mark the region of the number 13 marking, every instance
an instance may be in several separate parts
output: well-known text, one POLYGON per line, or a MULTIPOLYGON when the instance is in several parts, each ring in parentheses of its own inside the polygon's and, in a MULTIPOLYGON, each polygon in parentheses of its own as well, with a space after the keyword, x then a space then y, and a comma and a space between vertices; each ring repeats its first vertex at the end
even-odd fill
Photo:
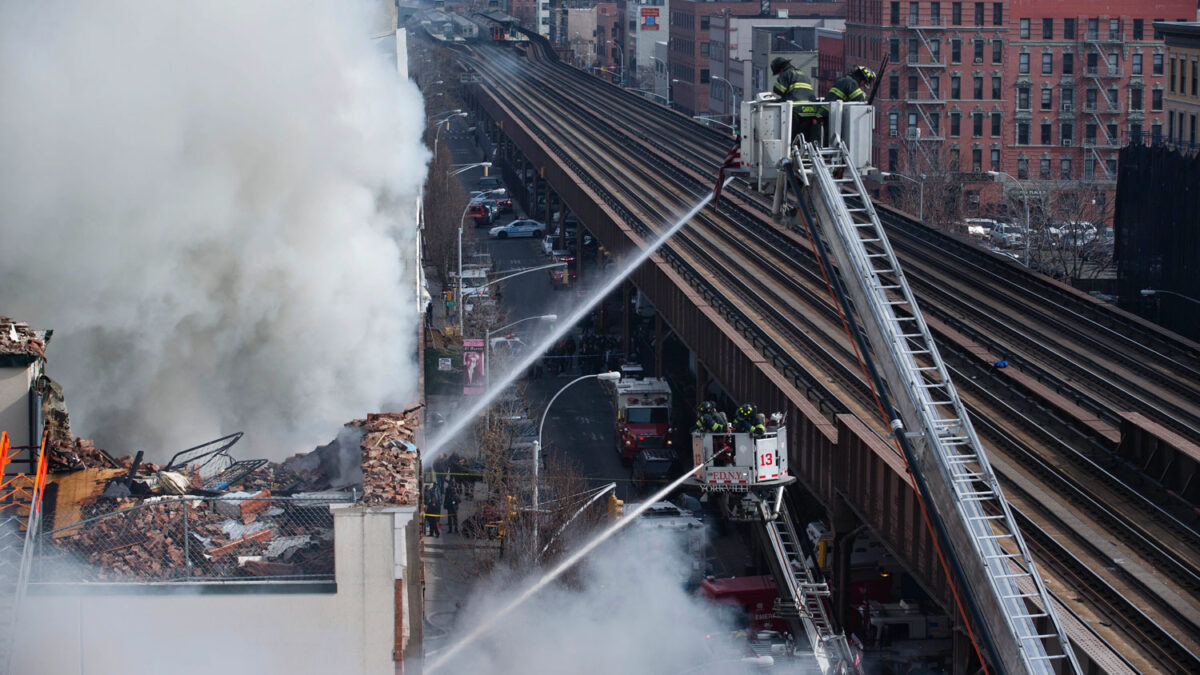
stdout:
POLYGON ((760 465, 763 466, 773 465, 773 453, 763 453, 760 459, 760 465))

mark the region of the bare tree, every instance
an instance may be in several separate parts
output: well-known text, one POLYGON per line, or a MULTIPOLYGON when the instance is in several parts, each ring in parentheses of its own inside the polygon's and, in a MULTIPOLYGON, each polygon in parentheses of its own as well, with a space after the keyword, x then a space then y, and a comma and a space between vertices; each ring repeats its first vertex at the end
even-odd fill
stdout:
POLYGON ((1015 188, 1005 191, 1005 206, 1009 214, 1020 214, 1015 222, 1023 226, 1024 200, 1028 194, 1030 219, 1029 246, 1031 268, 1068 283, 1081 279, 1095 278, 1111 269, 1113 264, 1113 245, 1110 226, 1114 213, 1114 204, 1110 194, 1098 186, 1074 181, 1043 182, 1040 188, 1032 187, 1025 193, 1015 188))

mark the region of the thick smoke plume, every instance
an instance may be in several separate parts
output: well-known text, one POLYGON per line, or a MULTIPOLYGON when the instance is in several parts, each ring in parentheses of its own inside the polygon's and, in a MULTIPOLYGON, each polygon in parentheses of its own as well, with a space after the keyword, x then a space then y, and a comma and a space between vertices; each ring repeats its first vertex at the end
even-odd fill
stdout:
POLYGON ((418 91, 396 74, 394 60, 375 38, 389 30, 377 10, 385 3, 266 0, 189 3, 134 0, 83 3, 52 0, 0 4, 0 251, 0 310, 39 328, 54 328, 49 371, 65 388, 75 431, 122 455, 142 448, 153 459, 230 431, 248 432, 239 451, 277 458, 328 440, 345 421, 373 410, 404 405, 415 391, 415 271, 407 261, 416 235, 412 210, 428 157, 419 142, 424 120, 418 91))

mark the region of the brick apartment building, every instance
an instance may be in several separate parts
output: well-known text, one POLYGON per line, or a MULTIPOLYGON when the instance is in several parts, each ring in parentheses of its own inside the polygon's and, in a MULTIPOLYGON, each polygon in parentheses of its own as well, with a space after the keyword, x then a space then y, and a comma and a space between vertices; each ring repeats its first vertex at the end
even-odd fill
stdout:
POLYGON ((669 40, 667 65, 670 79, 675 80, 672 93, 676 108, 691 115, 709 112, 710 72, 710 25, 726 12, 734 16, 764 16, 779 17, 782 11, 789 18, 805 19, 822 18, 836 19, 845 17, 845 2, 781 2, 769 3, 753 1, 733 2, 694 0, 669 0, 668 30, 669 40))
POLYGON ((1198 138, 1197 119, 1200 115, 1200 23, 1176 23, 1172 24, 1156 24, 1155 29, 1164 36, 1167 51, 1166 136, 1172 143, 1197 148, 1199 142, 1198 138))
POLYGON ((972 1, 849 0, 847 4, 846 63, 876 66, 886 54, 891 59, 876 98, 878 114, 874 152, 875 163, 886 171, 947 176, 963 186, 959 208, 964 216, 992 212, 1004 195, 984 172, 1001 171, 1011 174, 1032 192, 1086 187, 1100 191, 1095 200, 1111 199, 1119 147, 1145 133, 1159 138, 1164 132, 1165 47, 1152 22, 1184 20, 1196 13, 1195 0, 1067 0, 1051 3, 1036 0, 972 1))

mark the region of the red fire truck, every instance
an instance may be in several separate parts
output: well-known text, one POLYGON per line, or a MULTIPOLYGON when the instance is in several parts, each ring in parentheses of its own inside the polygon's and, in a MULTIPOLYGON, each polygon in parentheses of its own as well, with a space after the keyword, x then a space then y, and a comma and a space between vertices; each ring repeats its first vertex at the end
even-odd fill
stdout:
POLYGON ((699 594, 717 604, 739 608, 745 612, 745 625, 740 627, 748 628, 752 634, 764 630, 771 630, 783 633, 791 633, 788 625, 774 610, 775 601, 778 597, 778 591, 771 576, 750 576, 734 578, 710 578, 703 581, 699 588, 699 594))
POLYGON ((664 379, 638 377, 641 371, 640 367, 623 366, 621 379, 612 384, 610 390, 616 411, 616 432, 618 451, 624 464, 630 464, 640 451, 648 449, 672 449, 670 420, 671 414, 671 389, 664 379))

